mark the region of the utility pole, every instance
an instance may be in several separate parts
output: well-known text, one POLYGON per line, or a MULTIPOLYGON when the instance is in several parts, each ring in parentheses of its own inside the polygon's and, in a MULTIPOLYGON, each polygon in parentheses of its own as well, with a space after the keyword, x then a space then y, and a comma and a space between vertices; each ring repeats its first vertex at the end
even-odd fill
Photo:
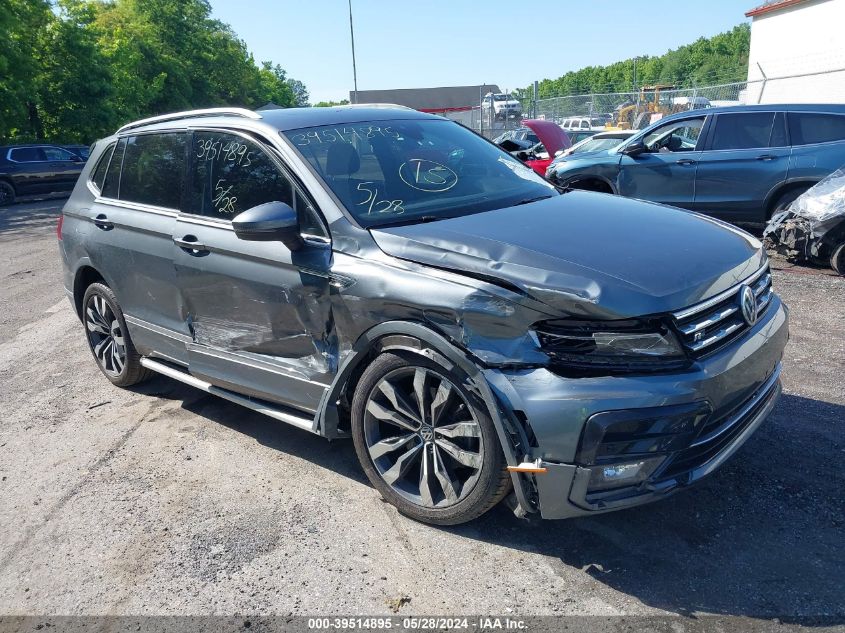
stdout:
POLYGON ((353 24, 352 7, 351 0, 349 0, 349 17, 351 41, 353 74, 354 87, 353 96, 353 103, 357 103, 358 101, 357 73, 355 55, 354 33, 353 24))

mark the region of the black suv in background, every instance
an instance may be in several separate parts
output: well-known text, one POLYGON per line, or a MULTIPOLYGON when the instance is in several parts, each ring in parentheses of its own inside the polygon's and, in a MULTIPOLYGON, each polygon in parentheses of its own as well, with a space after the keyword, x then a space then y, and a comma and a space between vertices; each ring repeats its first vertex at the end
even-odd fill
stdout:
POLYGON ((24 196, 65 192, 71 192, 85 164, 85 159, 67 149, 50 145, 15 145, 0 147, 0 206, 13 204, 18 197, 24 196))

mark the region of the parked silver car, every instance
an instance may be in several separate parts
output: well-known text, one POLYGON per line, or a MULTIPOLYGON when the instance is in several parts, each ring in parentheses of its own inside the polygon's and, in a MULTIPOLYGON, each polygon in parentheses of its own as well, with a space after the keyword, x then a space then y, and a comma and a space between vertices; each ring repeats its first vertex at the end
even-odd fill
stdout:
POLYGON ((772 290, 766 255, 757 239, 721 222, 682 210, 592 192, 560 192, 511 156, 457 123, 401 108, 341 107, 266 111, 214 110, 188 112, 139 121, 98 142, 64 211, 59 233, 66 288, 100 369, 115 385, 128 386, 160 373, 327 438, 351 437, 365 474, 384 497, 413 519, 448 525, 476 518, 507 496, 516 513, 561 518, 612 510, 663 497, 711 473, 739 448, 765 419, 780 392, 780 361, 787 338, 787 310, 772 290))

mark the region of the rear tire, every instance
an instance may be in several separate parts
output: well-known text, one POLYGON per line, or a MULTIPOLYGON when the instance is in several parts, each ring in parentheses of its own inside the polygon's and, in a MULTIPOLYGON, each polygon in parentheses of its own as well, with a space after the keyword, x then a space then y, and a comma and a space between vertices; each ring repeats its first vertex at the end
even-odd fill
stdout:
POLYGON ((771 219, 775 215, 787 209, 797 198, 808 190, 811 187, 809 186, 795 188, 787 191, 779 196, 771 208, 768 215, 767 220, 771 219))
POLYGON ((475 519, 495 506, 510 491, 510 480, 496 430, 483 402, 466 388, 467 376, 455 368, 448 370, 427 358, 386 353, 375 359, 363 373, 355 391, 352 404, 352 433, 357 455, 367 477, 382 496, 403 514, 418 521, 439 525, 455 525, 475 519))
POLYGON ((840 275, 845 276, 845 241, 833 250, 830 261, 831 268, 840 275))
POLYGON ((141 358, 131 340, 121 308, 112 290, 103 283, 98 282, 90 285, 84 295, 82 305, 82 318, 90 349, 102 373, 116 386, 127 387, 145 381, 153 375, 152 371, 142 366, 140 362, 141 358))
POLYGON ((15 191, 11 184, 5 181, 0 181, 0 207, 5 206, 9 206, 15 203, 16 195, 15 191))

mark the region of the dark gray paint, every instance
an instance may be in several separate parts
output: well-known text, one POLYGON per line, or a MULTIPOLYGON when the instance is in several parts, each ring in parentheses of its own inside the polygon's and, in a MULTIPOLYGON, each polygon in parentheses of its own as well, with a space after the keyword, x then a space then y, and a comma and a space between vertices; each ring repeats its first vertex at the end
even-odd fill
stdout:
MULTIPOLYGON (((601 410, 690 402, 706 397, 716 411, 730 406, 774 371, 786 341, 786 313, 777 299, 760 322, 741 339, 680 373, 622 378, 564 378, 552 372, 530 326, 538 321, 570 315, 600 319, 667 312, 707 299, 756 272, 766 259, 756 239, 727 225, 683 211, 595 194, 573 193, 528 205, 451 220, 369 232, 355 225, 279 133, 282 123, 301 128, 306 121, 339 122, 428 116, 402 110, 335 108, 313 111, 273 111, 260 120, 205 117, 195 123, 204 127, 252 132, 271 147, 323 215, 331 233, 331 244, 311 243, 293 253, 281 242, 242 242, 227 225, 156 209, 135 208, 99 198, 87 183, 92 166, 110 139, 98 144, 66 208, 62 252, 66 288, 72 293, 80 276, 96 271, 111 285, 129 317, 129 330, 141 353, 171 359, 212 384, 293 407, 314 416, 315 430, 329 437, 343 436, 338 402, 344 398, 347 381, 374 351, 397 348, 464 368, 495 422, 509 464, 540 457, 561 465, 571 460, 586 416, 601 410), (515 421, 515 411, 523 412, 540 445, 529 449, 524 432, 515 421), (190 234, 206 246, 201 256, 174 242, 190 234), (92 219, 101 212, 116 226, 108 231, 96 227, 92 219)), ((530 477, 512 476, 523 508, 536 510, 530 477)), ((542 495, 539 505, 566 503, 567 489, 542 495)), ((150 124, 145 130, 185 128, 184 121, 150 124)))

